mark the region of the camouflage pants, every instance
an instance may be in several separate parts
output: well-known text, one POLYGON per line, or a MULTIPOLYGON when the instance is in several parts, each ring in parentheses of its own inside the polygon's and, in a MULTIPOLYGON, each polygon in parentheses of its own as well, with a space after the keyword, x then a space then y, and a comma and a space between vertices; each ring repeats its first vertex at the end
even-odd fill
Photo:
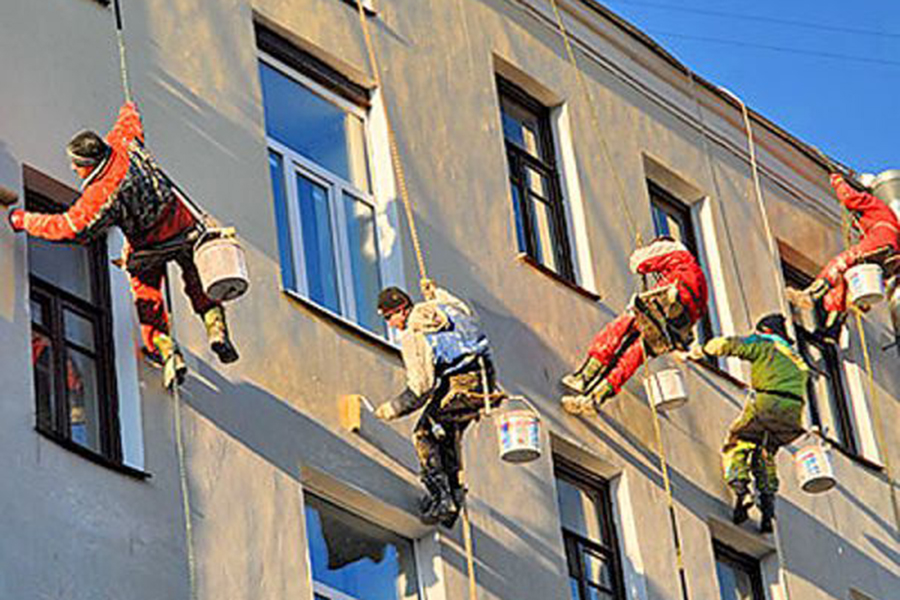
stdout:
POLYGON ((747 494, 750 490, 751 478, 759 494, 773 494, 777 492, 779 484, 775 457, 779 448, 789 443, 803 433, 802 420, 803 402, 771 394, 760 393, 751 395, 739 417, 731 424, 722 453, 724 476, 727 484, 738 494, 747 494))
MULTIPOLYGON (((437 470, 448 474, 452 488, 457 489, 461 486, 459 479, 459 472, 461 468, 459 442, 465 430, 471 422, 477 419, 486 401, 479 395, 483 390, 483 377, 481 369, 448 377, 440 382, 413 431, 413 440, 422 473, 437 470)), ((491 369, 489 367, 489 382, 493 381, 491 369)))

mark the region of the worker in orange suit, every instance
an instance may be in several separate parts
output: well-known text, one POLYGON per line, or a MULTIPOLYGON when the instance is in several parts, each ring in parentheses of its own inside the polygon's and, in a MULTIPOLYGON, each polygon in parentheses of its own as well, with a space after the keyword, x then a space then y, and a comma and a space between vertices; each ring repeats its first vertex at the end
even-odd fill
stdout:
POLYGON ((44 214, 15 209, 8 216, 12 228, 49 241, 87 243, 104 234, 113 226, 119 227, 125 235, 126 247, 123 258, 129 274, 146 354, 164 367, 164 385, 169 388, 181 383, 186 375, 186 363, 169 333, 169 325, 162 291, 168 262, 174 260, 181 268, 185 291, 195 311, 205 322, 210 346, 221 362, 228 363, 238 359, 238 354, 230 339, 222 305, 208 297, 204 291, 193 257, 193 242, 201 225, 167 176, 144 149, 143 127, 136 105, 128 101, 120 110, 116 123, 104 139, 92 131, 83 131, 73 136, 66 149, 73 169, 82 180, 82 193, 64 213, 44 214))

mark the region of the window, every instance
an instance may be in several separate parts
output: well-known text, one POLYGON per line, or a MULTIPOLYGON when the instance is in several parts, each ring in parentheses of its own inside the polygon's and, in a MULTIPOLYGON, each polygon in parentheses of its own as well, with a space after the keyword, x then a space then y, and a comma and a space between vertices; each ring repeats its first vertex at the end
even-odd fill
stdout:
POLYGON ((569 574, 569 584, 572 600, 621 600, 625 598, 622 572, 613 522, 609 487, 607 482, 586 473, 574 466, 557 459, 556 486, 569 574))
POLYGON ((502 125, 506 148, 518 246, 520 252, 570 282, 575 282, 575 278, 566 223, 565 213, 556 163, 556 157, 550 121, 550 111, 517 86, 499 77, 498 79, 502 125))
MULTIPOLYGON (((827 342, 816 333, 817 326, 823 322, 825 315, 819 310, 800 310, 792 306, 791 313, 800 353, 809 365, 811 369, 808 391, 810 424, 820 428, 823 434, 839 444, 849 452, 856 454, 856 445, 851 418, 851 412, 845 384, 840 356, 834 344, 827 342)), ((789 264, 783 262, 783 271, 786 285, 799 289, 804 289, 812 282, 813 278, 789 264)))
POLYGON ((716 572, 719 584, 721 600, 765 600, 759 563, 756 559, 750 556, 740 553, 714 540, 714 551, 716 562, 716 572))
POLYGON ((306 525, 315 600, 419 600, 419 595, 413 545, 411 541, 356 516, 323 499, 308 494, 304 496, 306 525))
MULTIPOLYGON (((702 258, 691 215, 690 208, 667 191, 649 179, 648 184, 651 202, 651 212, 655 235, 667 235, 681 242, 698 260, 702 265, 702 258)), ((714 336, 710 315, 708 310, 694 329, 698 343, 703 343, 714 336)), ((713 356, 703 360, 716 361, 713 356)), ((711 300, 708 306, 713 306, 711 300)))
POLYGON ((382 287, 382 252, 377 224, 378 206, 372 190, 368 142, 368 92, 311 55, 291 46, 265 29, 258 28, 258 39, 262 52, 259 64, 267 134, 269 164, 278 230, 278 243, 284 287, 328 311, 381 336, 386 335, 386 326, 376 312, 377 295, 382 287))
MULTIPOLYGON (((117 464, 122 459, 112 334, 112 318, 105 242, 102 238, 86 246, 56 244, 29 237, 28 244, 32 330, 32 358, 38 431, 66 445, 73 445, 117 464)), ((26 204, 30 210, 45 212, 61 212, 65 205, 31 191, 26 191, 26 204)))

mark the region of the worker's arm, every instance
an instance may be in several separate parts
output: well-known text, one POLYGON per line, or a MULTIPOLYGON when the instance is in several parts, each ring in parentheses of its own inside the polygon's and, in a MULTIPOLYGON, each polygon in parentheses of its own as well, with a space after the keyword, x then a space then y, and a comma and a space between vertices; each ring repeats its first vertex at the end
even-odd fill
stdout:
POLYGON ((763 356, 764 352, 763 343, 747 338, 735 337, 717 337, 706 342, 703 347, 703 351, 706 355, 715 356, 733 356, 750 362, 757 360, 763 356))
POLYGON ((135 103, 131 102, 126 102, 120 109, 117 120, 113 127, 108 133, 105 139, 107 143, 114 148, 126 148, 130 145, 131 141, 137 139, 142 145, 144 142, 144 136, 141 118, 135 103))
POLYGON ((857 211, 864 213, 874 209, 882 209, 887 207, 881 200, 869 193, 857 190, 848 183, 841 174, 831 174, 831 183, 839 199, 848 210, 857 211))
POLYGON ((433 360, 433 353, 424 335, 418 332, 407 330, 404 334, 401 341, 401 351, 406 372, 406 388, 395 398, 381 405, 376 411, 377 416, 385 420, 402 417, 424 406, 430 396, 435 383, 435 374, 433 360))

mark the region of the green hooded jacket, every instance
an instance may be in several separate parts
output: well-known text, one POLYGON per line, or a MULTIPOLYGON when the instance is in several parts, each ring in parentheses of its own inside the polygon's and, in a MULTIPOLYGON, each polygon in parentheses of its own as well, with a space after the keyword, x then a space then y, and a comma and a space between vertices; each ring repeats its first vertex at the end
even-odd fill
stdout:
POLYGON ((707 342, 703 349, 706 354, 717 356, 733 356, 751 362, 751 386, 760 393, 771 392, 790 395, 805 401, 809 374, 809 368, 801 356, 783 339, 777 335, 757 333, 746 337, 725 337, 715 338, 707 342))

